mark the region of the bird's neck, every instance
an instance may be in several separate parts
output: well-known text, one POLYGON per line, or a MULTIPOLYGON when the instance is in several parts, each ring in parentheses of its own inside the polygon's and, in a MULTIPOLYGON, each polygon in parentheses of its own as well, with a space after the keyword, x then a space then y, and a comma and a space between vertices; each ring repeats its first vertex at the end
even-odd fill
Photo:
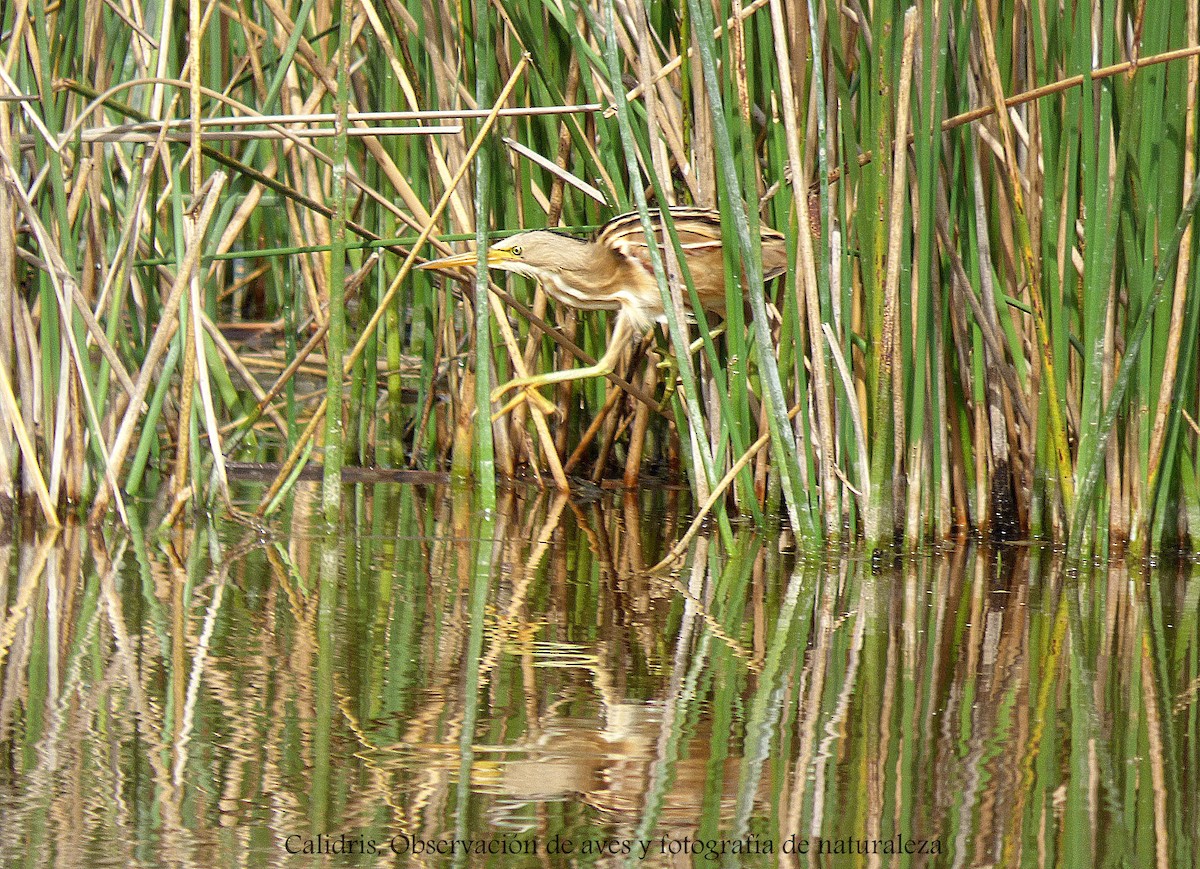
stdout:
POLYGON ((597 253, 602 253, 591 242, 567 235, 559 235, 562 240, 560 245, 558 266, 565 273, 575 275, 588 271, 595 260, 597 253))
POLYGON ((623 265, 622 258, 607 248, 579 239, 564 237, 565 242, 560 248, 558 261, 553 269, 543 269, 539 275, 548 293, 560 302, 582 310, 614 310, 621 306, 613 294, 612 276, 620 274, 623 265))

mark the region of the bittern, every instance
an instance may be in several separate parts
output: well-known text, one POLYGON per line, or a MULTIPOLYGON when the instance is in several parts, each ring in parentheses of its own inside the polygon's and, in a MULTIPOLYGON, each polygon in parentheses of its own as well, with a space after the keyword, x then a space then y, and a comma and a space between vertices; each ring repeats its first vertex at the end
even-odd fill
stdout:
MULTIPOLYGON (((535 230, 518 233, 488 248, 486 266, 537 278, 549 294, 561 303, 583 310, 616 310, 617 314, 608 347, 596 365, 515 379, 498 388, 491 397, 495 401, 507 391, 611 374, 625 346, 657 322, 666 322, 665 314, 646 239, 638 212, 619 215, 601 227, 589 241, 554 230, 535 230)), ((673 206, 669 211, 700 303, 705 311, 725 315, 726 293, 720 215, 712 210, 673 206)), ((764 281, 786 272, 787 254, 784 235, 764 226, 761 231, 764 281)), ((476 265, 477 253, 471 252, 427 262, 419 268, 434 269, 476 265)), ((651 209, 650 217, 656 239, 662 236, 661 212, 651 209)))

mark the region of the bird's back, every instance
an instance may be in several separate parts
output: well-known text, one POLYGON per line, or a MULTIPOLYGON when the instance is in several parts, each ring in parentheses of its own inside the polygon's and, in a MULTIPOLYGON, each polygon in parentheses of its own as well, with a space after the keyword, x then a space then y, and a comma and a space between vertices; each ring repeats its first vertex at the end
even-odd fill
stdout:
MULTIPOLYGON (((725 277, 720 214, 713 210, 685 207, 672 207, 670 212, 679 242, 698 296, 705 310, 723 314, 726 306, 725 277)), ((646 313, 650 319, 659 319, 662 313, 645 236, 639 214, 632 212, 615 217, 597 231, 594 241, 637 264, 655 289, 646 313)), ((761 225, 764 280, 769 280, 787 271, 786 238, 774 229, 761 225)), ((649 215, 656 234, 661 236, 662 222, 660 210, 650 210, 649 215)))

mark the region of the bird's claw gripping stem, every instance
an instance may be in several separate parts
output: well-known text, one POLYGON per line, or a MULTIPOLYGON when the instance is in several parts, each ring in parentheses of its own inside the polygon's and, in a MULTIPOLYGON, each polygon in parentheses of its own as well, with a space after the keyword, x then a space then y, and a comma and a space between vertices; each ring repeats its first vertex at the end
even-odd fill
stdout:
MULTIPOLYGON (((496 421, 514 409, 524 401, 528 401, 535 406, 546 416, 553 416, 559 413, 559 407, 541 394, 532 386, 526 386, 521 392, 514 396, 497 411, 492 416, 492 420, 496 421)), ((496 388, 491 394, 490 398, 493 403, 500 401, 506 393, 519 385, 512 383, 508 383, 496 388)))

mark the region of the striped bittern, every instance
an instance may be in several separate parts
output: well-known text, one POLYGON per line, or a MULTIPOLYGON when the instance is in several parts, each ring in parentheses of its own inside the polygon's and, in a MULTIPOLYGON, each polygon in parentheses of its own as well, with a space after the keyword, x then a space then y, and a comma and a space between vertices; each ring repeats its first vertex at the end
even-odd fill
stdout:
MULTIPOLYGON (((618 312, 608 346, 596 365, 515 379, 499 387, 491 396, 494 401, 508 391, 610 374, 629 340, 644 333, 654 322, 664 323, 666 318, 639 214, 635 212, 619 215, 600 228, 589 241, 553 230, 534 230, 516 234, 488 248, 486 266, 537 278, 553 299, 581 310, 614 310, 618 312)), ((673 206, 669 212, 699 300, 705 311, 723 315, 727 307, 720 215, 711 210, 673 206)), ((764 226, 761 231, 764 281, 786 272, 787 254, 784 235, 764 226)), ((476 265, 475 251, 424 263, 422 270, 476 265)), ((661 212, 649 211, 656 239, 662 236, 661 212)))

